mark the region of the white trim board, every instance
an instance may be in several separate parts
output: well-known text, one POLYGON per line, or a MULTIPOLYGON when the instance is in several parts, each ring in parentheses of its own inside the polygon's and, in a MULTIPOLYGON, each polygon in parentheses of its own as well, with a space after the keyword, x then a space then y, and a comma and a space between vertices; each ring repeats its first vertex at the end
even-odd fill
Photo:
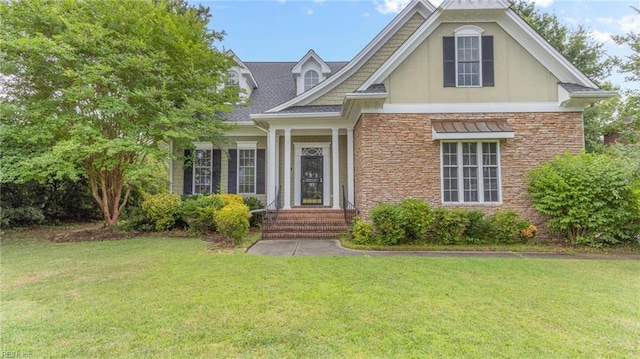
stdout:
POLYGON ((437 104, 384 104, 383 109, 363 109, 361 113, 508 113, 531 112, 583 112, 584 108, 580 107, 562 107, 556 103, 448 103, 444 104, 441 103, 437 104))

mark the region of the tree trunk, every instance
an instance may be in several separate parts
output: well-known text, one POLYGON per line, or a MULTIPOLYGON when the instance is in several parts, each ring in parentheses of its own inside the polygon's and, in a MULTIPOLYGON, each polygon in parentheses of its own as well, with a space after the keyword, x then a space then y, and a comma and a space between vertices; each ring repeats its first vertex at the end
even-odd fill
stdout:
POLYGON ((114 169, 108 170, 103 170, 88 164, 86 167, 90 182, 91 190, 94 199, 98 204, 102 212, 104 221, 104 226, 108 227, 116 225, 120 214, 126 203, 130 194, 131 187, 128 185, 123 199, 122 196, 122 190, 124 186, 124 173, 118 165, 114 169))

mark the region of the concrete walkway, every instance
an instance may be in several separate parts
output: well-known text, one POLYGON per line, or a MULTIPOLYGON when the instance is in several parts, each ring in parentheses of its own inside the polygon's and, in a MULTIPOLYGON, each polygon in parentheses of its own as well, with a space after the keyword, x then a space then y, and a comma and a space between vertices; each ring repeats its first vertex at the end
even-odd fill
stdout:
POLYGON ((282 256, 399 256, 424 257, 476 257, 499 258, 535 258, 558 259, 596 259, 619 260, 640 260, 640 255, 634 254, 598 254, 576 253, 554 253, 532 252, 499 252, 477 251, 373 251, 353 250, 342 247, 338 240, 297 239, 299 240, 263 240, 259 241, 249 248, 246 252, 253 255, 282 256))

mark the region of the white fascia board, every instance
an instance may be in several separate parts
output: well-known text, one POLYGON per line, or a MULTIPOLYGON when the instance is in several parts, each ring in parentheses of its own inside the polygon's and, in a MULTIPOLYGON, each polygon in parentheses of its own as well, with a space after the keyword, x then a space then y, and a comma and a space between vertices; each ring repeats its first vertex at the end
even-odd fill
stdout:
POLYGON ((481 139, 499 139, 514 138, 516 134, 512 131, 500 132, 477 132, 455 133, 437 133, 432 127, 432 140, 458 140, 481 139))
POLYGON ((269 121, 269 125, 271 129, 311 130, 324 130, 336 128, 342 129, 349 128, 353 128, 353 126, 344 119, 340 117, 341 118, 331 118, 323 119, 320 121, 308 121, 308 119, 290 119, 286 120, 282 119, 269 121))
POLYGON ((363 109, 361 113, 508 113, 531 112, 583 112, 584 107, 564 107, 557 103, 537 103, 534 102, 530 103, 448 103, 426 104, 384 104, 382 109, 378 110, 374 109, 363 109))
POLYGON ((329 91, 333 88, 341 83, 353 74, 372 56, 416 13, 420 13, 424 18, 428 18, 435 10, 435 7, 427 1, 423 0, 417 0, 406 7, 361 51, 345 66, 335 74, 311 89, 288 101, 264 112, 269 113, 275 113, 296 105, 306 105, 329 91))
POLYGON ((471 10, 494 9, 504 9, 509 7, 513 4, 508 0, 477 0, 473 1, 467 0, 447 0, 442 3, 440 7, 447 10, 471 10))
POLYGON ((288 119, 311 118, 315 119, 322 118, 329 118, 340 117, 340 112, 322 112, 318 113, 271 113, 255 114, 251 114, 250 117, 255 120, 263 120, 284 119, 284 120, 288 119))
POLYGON ((505 13, 507 18, 497 23, 513 38, 519 43, 533 56, 539 61, 555 76, 562 82, 577 83, 586 87, 598 88, 598 86, 560 53, 512 9, 508 9, 505 13))
POLYGON ((312 57, 319 65, 320 63, 321 70, 323 74, 327 74, 331 73, 331 70, 324 60, 322 60, 318 54, 312 49, 307 52, 307 53, 294 67, 292 70, 292 74, 301 74, 302 68, 305 63, 312 57))
POLYGON ((571 94, 571 98, 596 98, 600 100, 601 99, 609 98, 617 96, 618 93, 615 91, 611 91, 601 90, 599 91, 576 91, 572 93, 571 94))
MULTIPOLYGON (((502 14, 491 18, 480 17, 476 19, 447 20, 447 22, 457 22, 466 23, 473 20, 483 22, 494 21, 502 28, 557 78, 562 82, 577 83, 586 87, 595 88, 599 87, 563 56, 519 16, 513 10, 508 8, 498 13, 490 12, 494 14, 502 14)), ((429 17, 399 49, 384 62, 382 66, 359 87, 357 91, 363 91, 372 85, 383 81, 442 23, 443 11, 441 7, 429 17)))
POLYGON ((389 93, 347 93, 345 96, 345 100, 385 100, 389 98, 389 93))

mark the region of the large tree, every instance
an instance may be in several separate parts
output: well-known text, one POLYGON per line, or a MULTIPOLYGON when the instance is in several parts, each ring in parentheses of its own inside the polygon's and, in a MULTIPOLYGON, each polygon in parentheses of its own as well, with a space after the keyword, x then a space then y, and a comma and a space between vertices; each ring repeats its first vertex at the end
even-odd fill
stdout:
POLYGON ((237 88, 221 86, 234 59, 215 48, 214 43, 221 40, 223 34, 208 29, 208 9, 190 7, 183 1, 142 0, 10 0, 0 2, 0 80, 4 99, 0 104, 0 140, 2 144, 0 183, 17 183, 54 177, 87 178, 94 198, 101 208, 106 226, 114 225, 127 200, 132 183, 145 175, 147 159, 166 159, 168 143, 187 148, 198 138, 213 140, 221 138, 227 125, 215 114, 231 110, 229 104, 240 102, 237 88))
MULTIPOLYGON (((516 0, 512 8, 542 36, 564 56, 593 81, 603 88, 610 90, 615 89, 605 81, 611 73, 613 63, 606 54, 603 43, 598 42, 590 38, 587 30, 582 26, 572 29, 561 23, 555 14, 544 13, 538 10, 533 2, 522 0, 516 0)), ((610 110, 613 105, 608 102, 617 100, 613 99, 603 101, 586 109, 584 114, 585 132, 585 142, 587 151, 593 151, 601 147, 601 127, 602 123, 609 120, 610 110)))

